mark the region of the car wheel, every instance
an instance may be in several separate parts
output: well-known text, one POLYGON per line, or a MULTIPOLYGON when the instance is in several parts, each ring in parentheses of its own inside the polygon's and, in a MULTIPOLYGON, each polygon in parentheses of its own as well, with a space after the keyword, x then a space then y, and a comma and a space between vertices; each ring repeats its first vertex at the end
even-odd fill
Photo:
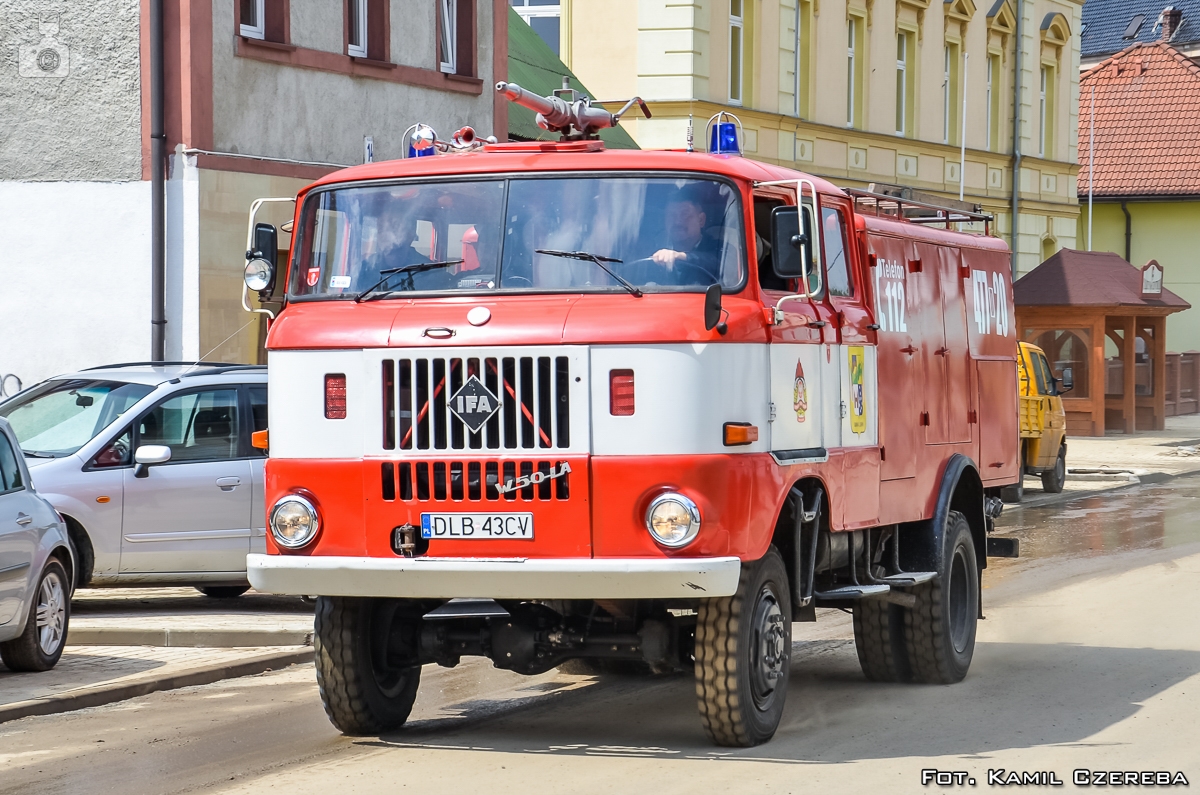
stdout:
POLYGON ((1057 494, 1062 492, 1065 484, 1066 474, 1066 469, 1065 458, 1066 452, 1065 447, 1060 447, 1059 453, 1056 459, 1054 467, 1050 470, 1042 473, 1041 478, 1044 492, 1057 494))
POLYGON ((196 589, 206 596, 211 598, 222 599, 235 598, 243 594, 249 590, 250 586, 196 586, 196 589))
POLYGON ((51 558, 43 570, 32 595, 30 609, 24 632, 16 638, 0 644, 0 659, 12 671, 47 671, 55 666, 62 654, 66 642, 70 608, 70 596, 69 579, 63 566, 57 559, 51 558))
POLYGON ((980 590, 979 571, 970 527, 964 515, 957 511, 950 511, 946 522, 943 560, 936 580, 912 588, 916 601, 913 608, 904 611, 906 644, 914 682, 930 684, 954 684, 964 678, 971 664, 976 636, 980 590))

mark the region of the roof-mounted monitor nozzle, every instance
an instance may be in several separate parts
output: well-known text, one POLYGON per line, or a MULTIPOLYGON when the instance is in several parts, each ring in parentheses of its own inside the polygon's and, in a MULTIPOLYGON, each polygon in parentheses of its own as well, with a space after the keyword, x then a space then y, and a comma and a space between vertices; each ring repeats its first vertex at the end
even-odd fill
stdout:
POLYGON ((508 99, 535 112, 538 126, 546 130, 560 133, 564 141, 596 138, 600 130, 613 127, 619 122, 622 116, 636 104, 648 119, 652 115, 645 102, 639 97, 630 98, 615 114, 596 106, 617 104, 617 101, 607 102, 595 101, 571 88, 568 77, 563 77, 563 88, 553 91, 553 96, 543 97, 532 93, 516 84, 502 81, 497 83, 496 90, 508 99))

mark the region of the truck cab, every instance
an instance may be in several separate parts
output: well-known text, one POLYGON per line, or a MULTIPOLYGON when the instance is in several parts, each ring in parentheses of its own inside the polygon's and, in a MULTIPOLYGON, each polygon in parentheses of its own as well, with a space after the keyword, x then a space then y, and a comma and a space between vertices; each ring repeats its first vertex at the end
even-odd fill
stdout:
POLYGON ((430 156, 366 165, 330 174, 298 195, 287 268, 269 261, 274 231, 252 223, 248 284, 281 307, 267 338, 270 397, 266 499, 268 554, 249 556, 250 580, 261 591, 316 595, 317 674, 327 713, 344 733, 367 734, 395 729, 408 718, 424 664, 455 665, 465 655, 487 656, 499 667, 531 675, 574 660, 596 667, 631 661, 652 671, 695 670, 701 723, 716 744, 742 747, 767 741, 780 721, 789 678, 792 622, 816 620, 816 606, 850 609, 863 670, 872 680, 952 683, 965 677, 971 658, 987 556, 1016 554, 1015 543, 987 535, 1001 504, 996 494, 1019 477, 1012 298, 1007 248, 992 236, 955 231, 955 223, 987 224, 987 217, 835 186, 816 177, 722 153, 608 150, 582 133, 558 143, 482 143, 461 132, 430 156))

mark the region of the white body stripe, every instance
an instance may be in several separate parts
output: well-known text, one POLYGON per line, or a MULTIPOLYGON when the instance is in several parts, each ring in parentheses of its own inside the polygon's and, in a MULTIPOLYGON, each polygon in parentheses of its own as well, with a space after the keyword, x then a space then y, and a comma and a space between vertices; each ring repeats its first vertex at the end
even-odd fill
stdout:
POLYGON ((765 452, 770 449, 767 346, 762 344, 698 344, 615 346, 592 347, 592 442, 595 455, 667 455, 765 452), (635 382, 635 413, 631 416, 612 416, 609 411, 609 373, 615 369, 633 369, 635 382), (727 422, 749 422, 759 428, 759 442, 728 448, 723 444, 723 425, 727 422))
MULTIPOLYGON (((862 406, 864 423, 853 424, 854 393, 847 345, 700 343, 696 344, 377 349, 328 351, 274 351, 270 353, 270 437, 272 458, 355 459, 366 456, 458 458, 543 455, 695 455, 875 445, 878 437, 878 404, 875 347, 863 346, 862 406), (558 447, 558 415, 552 414, 554 447, 458 449, 414 446, 384 449, 383 361, 400 359, 562 357, 569 359, 570 444, 558 447), (615 417, 609 411, 609 373, 623 368, 635 371, 635 414, 615 417), (344 373, 347 380, 347 418, 324 418, 324 376, 344 373), (727 448, 722 441, 725 422, 747 422, 759 427, 758 442, 727 448), (798 420, 795 398, 797 360, 802 364, 806 395, 803 423, 798 420), (769 416, 772 401, 777 413, 773 423, 769 416)), ((415 403, 399 410, 416 413, 415 403)), ((502 404, 512 396, 501 394, 502 404)))

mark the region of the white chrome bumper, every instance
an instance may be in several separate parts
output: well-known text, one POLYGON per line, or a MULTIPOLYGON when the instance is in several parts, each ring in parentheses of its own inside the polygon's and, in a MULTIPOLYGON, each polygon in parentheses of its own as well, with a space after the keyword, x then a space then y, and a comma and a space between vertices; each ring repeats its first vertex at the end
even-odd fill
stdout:
POLYGON ((740 560, 735 557, 705 558, 542 559, 448 558, 390 558, 274 555, 252 554, 248 555, 248 579, 256 590, 278 594, 415 598, 448 598, 469 597, 500 599, 683 598, 730 596, 736 592, 740 573, 740 560))

